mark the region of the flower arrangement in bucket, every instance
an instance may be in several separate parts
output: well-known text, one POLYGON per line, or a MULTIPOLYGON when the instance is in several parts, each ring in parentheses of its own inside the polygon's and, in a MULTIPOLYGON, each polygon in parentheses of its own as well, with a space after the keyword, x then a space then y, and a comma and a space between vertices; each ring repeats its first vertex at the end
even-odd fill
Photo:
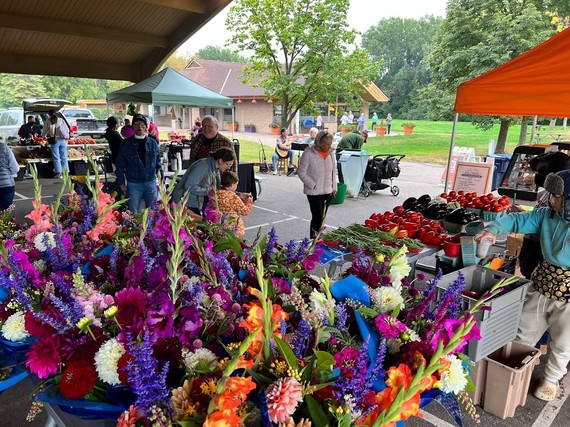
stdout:
MULTIPOLYGON (((12 231, 0 247, 3 265, 0 275, 0 286, 6 290, 1 315, 3 337, 14 342, 32 339, 24 366, 43 381, 34 398, 88 419, 118 417, 120 425, 143 424, 197 426, 321 425, 387 425, 419 414, 420 402, 443 395, 445 404, 456 409, 457 401, 467 402, 469 360, 458 351, 478 334, 473 314, 484 302, 461 314, 462 279, 450 286, 435 309, 430 308, 438 278, 427 282, 406 280, 410 270, 404 246, 389 259, 379 256, 374 260, 359 251, 350 267, 337 278, 311 275, 324 250, 311 240, 280 243, 273 230, 249 245, 229 232, 224 218, 217 215, 214 192, 206 221, 195 221, 184 214, 184 199, 179 205, 168 202, 172 187, 161 187, 157 206, 136 215, 119 211, 121 204, 102 192, 102 184, 86 182, 92 198, 74 190, 67 175, 60 193, 52 205, 42 204, 39 191, 28 219, 34 223, 12 231)), ((488 297, 499 291, 505 282, 491 290, 488 297)))

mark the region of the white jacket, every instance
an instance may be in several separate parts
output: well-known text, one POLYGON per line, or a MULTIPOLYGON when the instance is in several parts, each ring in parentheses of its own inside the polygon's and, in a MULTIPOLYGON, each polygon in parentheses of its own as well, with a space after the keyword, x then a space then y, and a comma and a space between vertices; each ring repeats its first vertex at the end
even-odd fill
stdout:
POLYGON ((334 148, 330 150, 327 156, 323 159, 322 155, 315 148, 313 143, 304 151, 299 161, 299 166, 296 172, 304 185, 304 194, 311 195, 317 195, 330 194, 337 191, 337 166, 334 148))

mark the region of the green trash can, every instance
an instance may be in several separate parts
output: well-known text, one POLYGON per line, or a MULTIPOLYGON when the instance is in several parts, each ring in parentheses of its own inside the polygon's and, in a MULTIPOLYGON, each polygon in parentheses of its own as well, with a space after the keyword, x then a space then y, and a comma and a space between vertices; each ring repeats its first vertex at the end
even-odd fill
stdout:
POLYGON ((346 195, 347 189, 347 185, 343 183, 338 183, 337 186, 337 192, 335 196, 331 201, 331 204, 341 204, 344 202, 346 195))

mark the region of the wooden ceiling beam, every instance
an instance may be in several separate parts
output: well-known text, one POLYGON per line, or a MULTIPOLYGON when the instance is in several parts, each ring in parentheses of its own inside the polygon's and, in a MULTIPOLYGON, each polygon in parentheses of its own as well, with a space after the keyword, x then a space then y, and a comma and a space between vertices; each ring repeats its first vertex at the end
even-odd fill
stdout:
POLYGON ((0 13, 0 27, 28 31, 32 31, 57 34, 108 40, 117 42, 128 43, 153 47, 167 48, 169 44, 167 38, 146 33, 140 33, 113 28, 82 24, 56 20, 48 20, 41 18, 27 17, 0 13))
POLYGON ((66 58, 31 55, 2 54, 2 61, 0 61, 0 72, 5 73, 13 73, 35 75, 70 76, 88 78, 134 81, 133 74, 137 75, 139 64, 131 64, 102 62, 79 60, 75 58, 66 58))
POLYGON ((137 0, 143 3, 145 3, 179 10, 193 13, 204 14, 208 11, 209 7, 207 7, 205 0, 137 0))

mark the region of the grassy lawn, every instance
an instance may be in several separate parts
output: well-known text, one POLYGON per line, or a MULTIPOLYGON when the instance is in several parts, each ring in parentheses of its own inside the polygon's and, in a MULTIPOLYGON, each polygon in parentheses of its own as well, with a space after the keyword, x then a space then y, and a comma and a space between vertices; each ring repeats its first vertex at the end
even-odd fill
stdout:
MULTIPOLYGON (((447 160, 451 138, 452 122, 414 121, 415 127, 412 135, 403 135, 401 124, 405 122, 404 120, 393 120, 391 131, 400 135, 387 137, 369 136, 368 141, 363 148, 371 154, 406 154, 405 160, 419 162, 445 164, 447 160)), ((474 147, 476 155, 483 156, 487 154, 489 139, 497 140, 500 125, 495 125, 492 129, 485 131, 477 129, 470 123, 462 123, 458 123, 455 145, 463 147, 474 147)), ((240 140, 240 160, 258 162, 259 158, 260 145, 259 141, 240 140)), ((541 144, 548 144, 555 141, 557 135, 562 133, 562 141, 570 141, 570 130, 564 131, 559 125, 555 131, 549 131, 544 125, 540 130, 541 144)), ((517 144, 520 131, 520 125, 513 125, 509 130, 505 152, 512 153, 517 144)), ((265 148, 267 160, 271 161, 272 149, 265 148)))

